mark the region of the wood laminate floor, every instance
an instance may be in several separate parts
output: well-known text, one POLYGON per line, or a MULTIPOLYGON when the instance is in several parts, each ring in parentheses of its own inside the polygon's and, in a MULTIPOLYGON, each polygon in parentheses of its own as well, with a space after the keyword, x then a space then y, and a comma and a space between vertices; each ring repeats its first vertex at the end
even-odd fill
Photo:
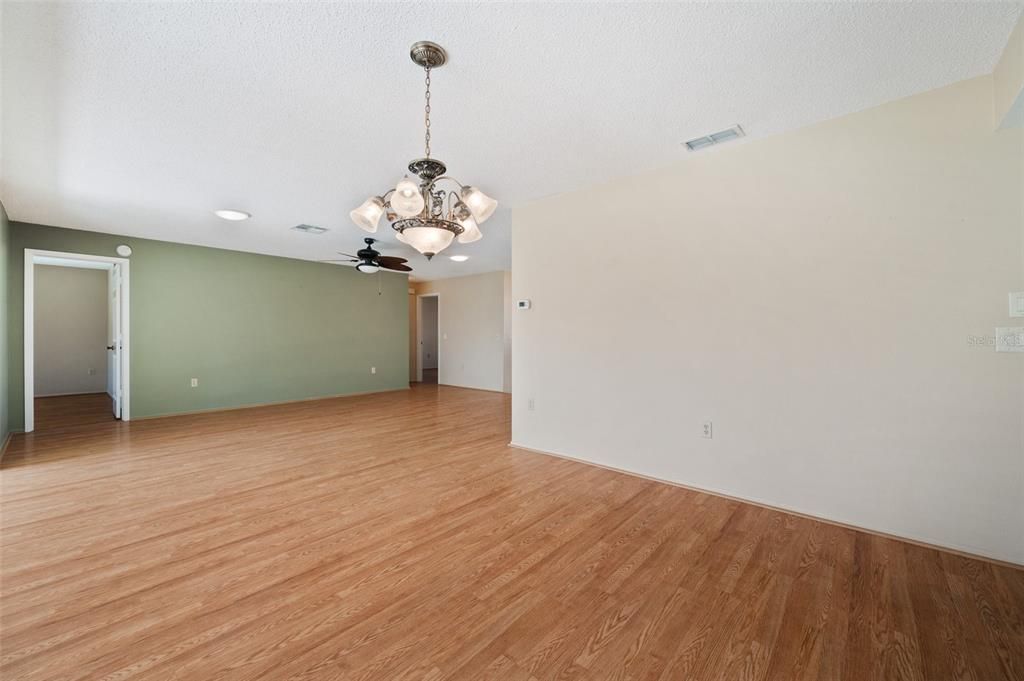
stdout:
POLYGON ((46 432, 98 423, 111 423, 116 420, 113 415, 111 397, 105 393, 90 393, 85 394, 37 397, 34 401, 36 431, 46 432))
POLYGON ((0 675, 5 681, 146 680, 241 681, 507 679, 653 680, 1019 680, 1024 678, 1024 572, 539 454, 509 449, 509 396, 441 386, 419 386, 409 391, 146 421, 93 424, 57 433, 15 437, 3 462, 0 675))

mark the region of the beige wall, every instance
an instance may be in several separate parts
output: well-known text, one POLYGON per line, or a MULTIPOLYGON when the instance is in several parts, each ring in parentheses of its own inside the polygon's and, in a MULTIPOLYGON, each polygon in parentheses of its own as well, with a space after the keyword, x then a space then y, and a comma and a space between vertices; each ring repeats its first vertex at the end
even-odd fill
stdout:
POLYGON ((35 269, 35 389, 36 396, 82 393, 107 392, 107 360, 108 320, 107 298, 108 288, 108 272, 104 270, 39 265, 35 269))
POLYGON ((1024 354, 997 353, 983 341, 1009 324, 1007 293, 1024 288, 1022 267, 1024 131, 992 129, 992 77, 981 77, 790 133, 692 154, 673 167, 541 201, 513 210, 514 298, 532 298, 533 309, 513 314, 513 442, 926 542, 1024 563, 1024 354), (550 253, 574 253, 571 271, 553 264, 550 253), (702 439, 702 422, 713 421, 713 439, 702 439))
POLYGON ((416 283, 417 294, 438 293, 439 341, 439 383, 501 392, 511 380, 505 375, 506 359, 506 345, 505 323, 507 304, 504 271, 485 274, 416 283))

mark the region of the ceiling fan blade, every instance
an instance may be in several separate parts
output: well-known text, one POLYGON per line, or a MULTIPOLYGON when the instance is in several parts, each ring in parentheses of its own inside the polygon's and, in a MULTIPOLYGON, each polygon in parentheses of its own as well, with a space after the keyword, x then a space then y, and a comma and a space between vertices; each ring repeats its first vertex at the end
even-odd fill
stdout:
POLYGON ((400 263, 396 264, 385 265, 384 263, 380 263, 380 265, 383 269, 387 269, 393 271, 407 272, 411 272, 412 268, 406 265, 400 263))
POLYGON ((407 263, 407 259, 399 257, 393 256, 381 256, 377 258, 377 259, 381 266, 388 267, 392 265, 397 265, 407 263))
POLYGON ((326 260, 322 260, 318 262, 331 263, 340 263, 359 262, 359 260, 354 258, 349 259, 344 259, 326 260))
POLYGON ((349 258, 358 259, 358 256, 342 252, 336 252, 339 254, 345 256, 349 258))

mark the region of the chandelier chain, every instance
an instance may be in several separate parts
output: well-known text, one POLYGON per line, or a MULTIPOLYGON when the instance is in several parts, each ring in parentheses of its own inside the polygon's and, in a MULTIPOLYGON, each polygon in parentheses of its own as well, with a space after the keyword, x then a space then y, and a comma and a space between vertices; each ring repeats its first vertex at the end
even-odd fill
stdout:
MULTIPOLYGON (((494 212, 497 202, 473 186, 462 185, 447 174, 446 163, 432 157, 432 70, 444 66, 448 61, 447 53, 441 46, 429 41, 419 41, 410 48, 410 58, 424 73, 423 119, 424 123, 424 157, 414 159, 407 164, 408 173, 394 187, 380 195, 372 196, 349 214, 353 222, 364 231, 375 232, 382 218, 386 218, 401 241, 429 259, 450 246, 456 238, 462 243, 470 243, 483 237, 478 226, 494 212)), ((370 260, 367 267, 360 267, 360 271, 387 269, 370 260)), ((361 265, 367 265, 362 255, 365 251, 359 250, 361 265)), ((409 267, 403 266, 400 271, 412 271, 409 267)), ((367 244, 373 242, 373 238, 366 238, 367 244)))
POLYGON ((431 79, 431 69, 428 65, 425 69, 426 74, 425 79, 425 84, 426 88, 425 93, 425 158, 430 158, 431 154, 431 149, 430 145, 431 139, 431 123, 430 119, 431 107, 430 101, 431 95, 430 91, 431 79))

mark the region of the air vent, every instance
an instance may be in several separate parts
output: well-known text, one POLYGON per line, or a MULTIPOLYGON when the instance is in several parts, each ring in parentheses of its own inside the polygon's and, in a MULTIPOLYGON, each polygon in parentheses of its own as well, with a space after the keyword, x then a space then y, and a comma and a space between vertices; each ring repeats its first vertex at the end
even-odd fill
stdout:
POLYGON ((743 130, 738 124, 734 127, 705 136, 687 141, 685 144, 689 151, 696 151, 701 149, 733 140, 745 135, 743 130))
POLYGON ((329 230, 323 227, 313 225, 305 224, 299 224, 290 229, 310 234, 322 234, 329 230))

